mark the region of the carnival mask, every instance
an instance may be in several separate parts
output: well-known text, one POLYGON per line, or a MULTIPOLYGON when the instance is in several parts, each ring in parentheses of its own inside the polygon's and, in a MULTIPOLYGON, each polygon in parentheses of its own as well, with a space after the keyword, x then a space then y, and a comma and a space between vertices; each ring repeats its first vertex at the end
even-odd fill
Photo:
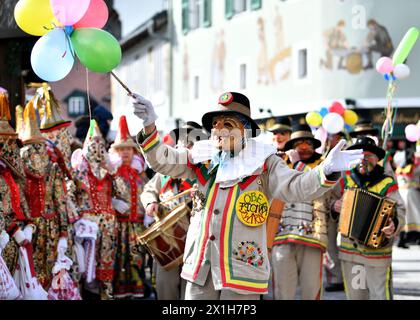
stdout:
POLYGON ((358 172, 363 175, 369 175, 374 169, 377 164, 378 160, 378 157, 374 154, 370 152, 365 151, 364 153, 364 157, 362 160, 362 161, 357 167, 358 172))
POLYGON ((22 148, 21 153, 22 158, 25 168, 29 170, 31 173, 38 174, 45 174, 49 163, 49 158, 46 147, 44 143, 36 143, 27 145, 22 148))
POLYGON ((89 164, 93 174, 98 178, 101 178, 105 176, 106 172, 104 169, 106 166, 108 155, 106 151, 105 143, 102 138, 98 137, 93 137, 88 143, 85 147, 85 151, 84 154, 86 159, 89 164))
POLYGON ((307 160, 312 157, 315 151, 314 148, 312 141, 308 139, 303 139, 298 141, 294 144, 294 148, 299 154, 299 158, 302 160, 307 160))
POLYGON ((223 116, 217 116, 213 118, 213 128, 211 134, 211 140, 216 140, 218 149, 224 151, 232 151, 236 153, 243 149, 244 145, 245 137, 245 127, 239 118, 231 115, 226 116, 222 115, 223 116))

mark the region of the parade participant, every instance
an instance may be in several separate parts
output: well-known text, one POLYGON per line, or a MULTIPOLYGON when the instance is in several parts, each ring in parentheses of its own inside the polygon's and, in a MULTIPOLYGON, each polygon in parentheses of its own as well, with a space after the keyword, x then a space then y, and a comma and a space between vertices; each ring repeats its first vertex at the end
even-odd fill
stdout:
POLYGON ((128 127, 126 117, 122 116, 119 120, 119 125, 116 138, 110 149, 111 162, 115 167, 116 173, 113 178, 115 193, 113 200, 113 205, 117 212, 117 225, 118 232, 115 271, 113 290, 115 299, 127 299, 140 298, 144 297, 144 261, 143 257, 144 249, 138 245, 136 239, 145 229, 143 225, 145 210, 140 200, 140 196, 148 179, 144 172, 145 166, 145 161, 139 153, 137 145, 131 138, 128 127))
POLYGON ((12 275, 14 274, 18 259, 18 245, 22 245, 29 240, 36 227, 30 222, 29 209, 24 195, 25 175, 17 139, 18 135, 9 124, 11 118, 7 93, 0 93, 0 192, 1 196, 0 207, 0 242, 4 244, 2 255, 9 270, 12 275))
POLYGON ((305 173, 292 170, 285 165, 284 161, 275 155, 277 149, 272 145, 258 143, 253 138, 259 134, 258 126, 250 116, 251 111, 249 99, 241 93, 229 92, 222 95, 216 108, 202 116, 203 128, 211 132, 211 139, 197 142, 191 150, 170 148, 160 142, 155 124, 157 117, 151 102, 138 95, 134 95, 133 105, 135 114, 143 121, 144 129, 138 134, 137 139, 151 167, 158 172, 177 178, 198 179, 198 189, 194 194, 194 205, 186 241, 183 267, 181 276, 188 281, 186 291, 186 299, 259 299, 261 294, 266 294, 270 270, 267 254, 265 222, 269 211, 269 199, 276 198, 290 202, 316 199, 328 190, 335 182, 339 175, 335 173, 349 168, 360 161, 362 151, 341 151, 342 142, 331 152, 322 165, 305 173))
POLYGON ((75 151, 72 156, 72 170, 73 182, 69 184, 68 195, 68 210, 70 222, 74 224, 76 238, 81 239, 86 238, 89 242, 85 253, 78 252, 84 249, 80 246, 76 246, 78 259, 78 263, 83 265, 86 261, 86 267, 84 278, 83 289, 94 294, 99 294, 102 299, 112 299, 116 248, 116 240, 118 236, 116 213, 112 205, 113 188, 111 175, 114 173, 110 165, 105 146, 105 142, 100 132, 95 120, 91 120, 91 125, 84 143, 83 148, 75 151), (84 230, 89 230, 88 234, 84 230))
POLYGON ((30 215, 36 227, 36 231, 32 238, 35 269, 38 280, 46 291, 50 288, 53 276, 52 271, 56 261, 59 250, 67 251, 68 245, 68 220, 66 204, 65 183, 65 178, 58 164, 52 161, 47 151, 46 140, 42 135, 38 126, 35 107, 32 100, 25 106, 24 117, 24 130, 22 136, 22 142, 24 146, 21 150, 21 157, 24 164, 25 175, 26 177, 25 192, 26 200, 30 209, 30 215))
MULTIPOLYGON (((373 140, 378 147, 379 145, 379 130, 373 127, 373 125, 371 121, 362 118, 358 120, 353 131, 349 132, 349 134, 353 141, 353 143, 359 138, 367 136, 373 140)), ((385 173, 395 178, 394 170, 392 166, 392 157, 390 151, 386 151, 386 153, 383 159, 378 163, 385 168, 385 173)))
POLYGON ((73 138, 69 130, 69 126, 71 125, 72 121, 66 121, 62 118, 60 113, 61 107, 58 101, 51 90, 51 87, 45 83, 37 90, 37 94, 39 97, 39 102, 44 110, 40 125, 40 129, 43 137, 47 138, 47 142, 51 143, 51 146, 55 155, 53 160, 59 164, 61 169, 66 176, 71 179, 70 173, 71 165, 71 145, 73 141, 73 138))
POLYGON ((273 133, 274 137, 273 138, 273 142, 277 149, 277 154, 283 158, 284 160, 285 156, 284 149, 286 143, 290 140, 290 136, 292 132, 291 123, 289 118, 287 117, 280 117, 276 124, 275 123, 272 127, 268 128, 268 131, 273 133))
POLYGON ((400 195, 404 202, 406 209, 406 224, 403 230, 400 234, 398 245, 398 247, 407 248, 410 240, 416 240, 420 239, 420 167, 416 160, 416 156, 412 149, 403 150, 403 158, 399 160, 394 157, 394 162, 396 163, 397 167, 395 174, 397 178, 400 195))
MULTIPOLYGON (((272 259, 274 299, 279 300, 290 300, 295 298, 298 282, 301 288, 301 299, 306 300, 317 300, 321 299, 323 253, 325 252, 328 243, 327 234, 328 212, 327 193, 314 200, 287 202, 284 208, 277 235, 274 240, 274 245, 272 253, 272 259)), ((314 151, 321 146, 321 141, 315 139, 308 125, 298 125, 293 128, 291 139, 285 144, 285 150, 291 160, 290 167, 302 173, 313 169, 321 163, 321 155, 314 151)))
MULTIPOLYGON (((372 138, 364 137, 357 139, 356 143, 346 150, 364 149, 364 159, 356 168, 346 172, 345 176, 341 181, 342 193, 351 188, 362 189, 396 201, 397 205, 396 213, 393 219, 389 219, 382 230, 389 242, 380 248, 370 248, 356 241, 346 237, 340 233, 339 240, 339 259, 341 260, 346 294, 349 300, 379 300, 392 299, 392 273, 391 269, 393 240, 403 227, 405 223, 405 209, 401 198, 398 191, 398 186, 395 180, 390 176, 384 173, 384 168, 377 163, 385 156, 385 151, 377 146, 372 138)), ((335 201, 333 207, 336 212, 340 212, 342 205, 342 199, 335 201)))
MULTIPOLYGON (((159 202, 164 202, 182 192, 192 188, 195 182, 188 179, 176 179, 169 176, 165 176, 157 172, 145 187, 141 198, 146 210, 147 215, 152 217, 159 212, 159 202)), ((155 277, 157 297, 158 300, 184 300, 186 281, 180 277, 182 266, 177 267, 167 271, 154 260, 155 277)), ((192 148, 196 140, 204 139, 206 135, 200 125, 194 122, 187 122, 180 128, 172 130, 169 135, 169 141, 174 141, 177 148, 192 148), (192 135, 190 131, 194 131, 192 135)), ((187 197, 182 197, 166 203, 165 206, 170 212, 172 210, 183 202, 187 201, 187 197)))

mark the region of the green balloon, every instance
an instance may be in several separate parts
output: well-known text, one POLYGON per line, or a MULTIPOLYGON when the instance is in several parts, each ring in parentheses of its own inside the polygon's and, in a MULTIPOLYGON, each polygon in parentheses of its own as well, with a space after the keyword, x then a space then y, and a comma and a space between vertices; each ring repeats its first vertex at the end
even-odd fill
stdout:
POLYGON ((74 30, 71 36, 71 41, 74 49, 81 63, 89 69, 94 72, 104 73, 109 72, 119 65, 122 57, 122 53, 120 45, 116 38, 109 33, 103 30, 95 28, 82 28, 74 30))
POLYGON ((398 47, 393 56, 393 62, 394 66, 404 63, 413 47, 415 44, 419 36, 419 31, 417 28, 413 27, 408 30, 408 31, 400 43, 398 47))

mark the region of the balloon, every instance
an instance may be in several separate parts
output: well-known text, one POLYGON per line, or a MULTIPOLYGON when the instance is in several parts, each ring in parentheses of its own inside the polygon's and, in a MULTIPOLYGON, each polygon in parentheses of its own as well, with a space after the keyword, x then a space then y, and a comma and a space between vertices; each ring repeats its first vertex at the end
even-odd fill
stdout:
POLYGON ((356 124, 358 120, 358 115, 352 110, 345 110, 343 117, 346 124, 352 126, 356 124))
POLYGON ((54 16, 49 0, 20 0, 16 5, 14 9, 14 17, 17 24, 22 30, 29 34, 37 36, 42 36, 46 34, 53 29, 53 22, 58 25, 57 21, 54 16))
POLYGON ((334 102, 330 108, 329 107, 329 112, 336 113, 342 116, 344 114, 345 110, 345 109, 342 104, 338 102, 334 102))
POLYGON ((0 94, 6 94, 9 92, 7 90, 1 87, 0 88, 0 94))
POLYGON ((407 126, 406 125, 405 132, 407 140, 411 142, 415 142, 420 139, 419 135, 419 131, 416 125, 412 124, 411 124, 407 126))
POLYGON ((75 51, 81 63, 92 71, 105 73, 110 71, 117 67, 121 60, 122 56, 121 48, 118 41, 109 33, 101 29, 89 28, 83 28, 81 29, 77 29, 72 33, 71 40, 75 51))
POLYGON ((344 126, 344 121, 342 117, 339 114, 335 113, 329 113, 324 117, 322 127, 330 134, 334 134, 338 133, 343 130, 344 126))
POLYGON ((310 126, 314 126, 316 127, 321 125, 322 123, 322 116, 317 112, 309 112, 306 116, 306 121, 310 126))
POLYGON ((39 39, 33 48, 31 55, 31 63, 34 71, 42 80, 49 82, 59 81, 69 74, 74 64, 74 59, 70 45, 70 44, 63 29, 54 29, 39 39))
POLYGON ((324 108, 321 108, 320 112, 319 112, 322 117, 325 117, 328 113, 328 109, 326 107, 322 107, 324 108))
POLYGON ((65 26, 69 26, 73 25, 79 21, 85 14, 90 4, 90 0, 50 0, 53 13, 57 19, 59 21, 65 26))
POLYGON ((410 69, 407 65, 403 64, 398 64, 400 65, 395 66, 394 73, 393 71, 394 76, 398 79, 404 79, 409 77, 410 73, 410 69))
POLYGON ((101 29, 105 26, 109 16, 108 8, 106 4, 103 0, 90 0, 90 4, 89 7, 84 15, 74 26, 75 29, 86 28, 97 28, 101 29))
POLYGON ((415 44, 419 36, 419 31, 416 27, 411 27, 407 32, 394 53, 393 58, 393 64, 396 65, 404 63, 413 47, 415 44))
POLYGON ((394 69, 394 65, 392 61, 389 57, 382 57, 377 61, 376 65, 376 69, 379 73, 383 74, 387 74, 391 73, 394 69))

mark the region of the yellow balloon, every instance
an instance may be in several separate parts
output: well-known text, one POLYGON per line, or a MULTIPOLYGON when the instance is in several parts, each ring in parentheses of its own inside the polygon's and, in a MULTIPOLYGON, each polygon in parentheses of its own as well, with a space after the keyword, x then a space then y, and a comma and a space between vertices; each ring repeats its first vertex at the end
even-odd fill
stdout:
POLYGON ((352 126, 356 124, 358 120, 358 115, 352 110, 345 110, 344 117, 345 123, 352 126))
POLYGON ((318 112, 309 112, 306 116, 306 122, 311 126, 320 126, 322 123, 323 118, 322 117, 318 112))
POLYGON ((54 28, 53 23, 58 26, 57 20, 56 20, 54 15, 50 4, 50 0, 20 0, 16 5, 14 11, 14 15, 17 25, 24 31, 29 34, 37 36, 43 36, 54 28))

